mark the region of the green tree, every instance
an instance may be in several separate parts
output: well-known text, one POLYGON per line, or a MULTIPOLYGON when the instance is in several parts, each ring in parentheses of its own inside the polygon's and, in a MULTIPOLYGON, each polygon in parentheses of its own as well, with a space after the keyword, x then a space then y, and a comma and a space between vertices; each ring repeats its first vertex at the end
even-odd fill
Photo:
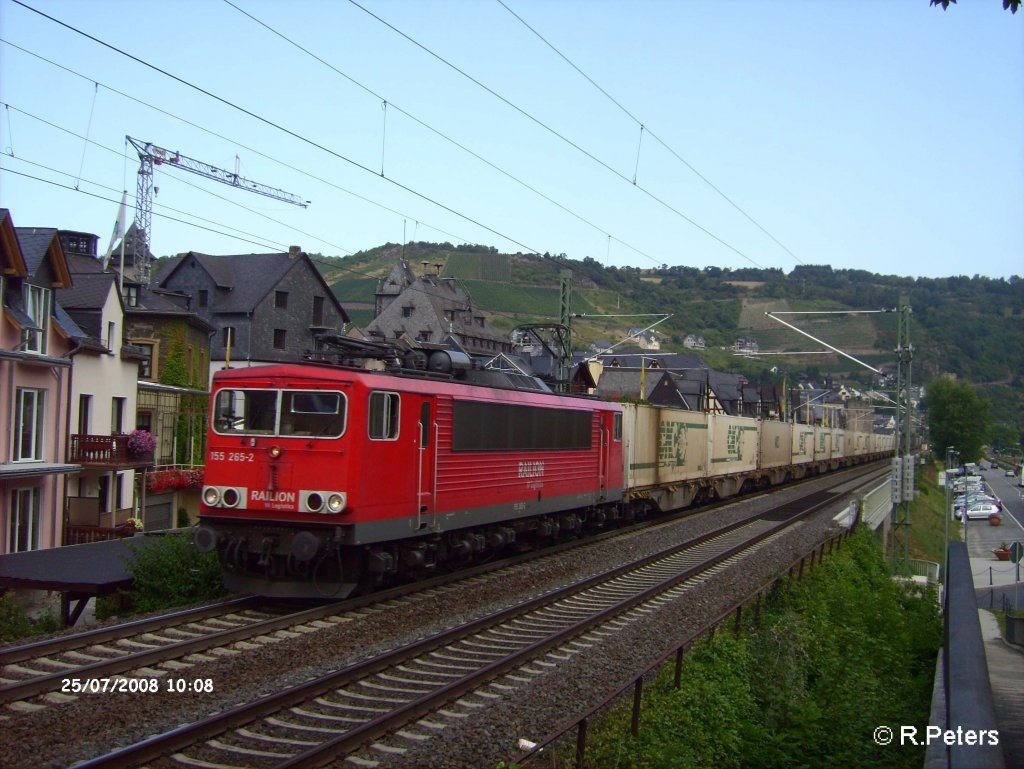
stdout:
POLYGON ((970 462, 980 458, 981 448, 986 442, 991 422, 991 406, 989 401, 979 395, 973 386, 965 382, 956 382, 947 378, 940 378, 932 381, 928 387, 924 404, 928 419, 929 431, 933 447, 942 453, 948 445, 958 450, 963 461, 970 462))

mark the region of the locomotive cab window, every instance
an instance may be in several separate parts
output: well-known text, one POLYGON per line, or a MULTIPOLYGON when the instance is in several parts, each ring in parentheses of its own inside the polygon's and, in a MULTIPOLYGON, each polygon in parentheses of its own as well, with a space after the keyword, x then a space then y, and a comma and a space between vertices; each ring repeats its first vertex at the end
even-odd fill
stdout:
POLYGON ((331 438, 340 436, 344 428, 344 417, 342 405, 341 394, 336 392, 310 391, 283 391, 282 396, 282 414, 280 435, 305 436, 331 438))
POLYGON ((228 434, 273 434, 276 423, 278 392, 270 390, 220 390, 217 396, 214 408, 214 424, 217 432, 228 434))
POLYGON ((315 438, 334 438, 343 434, 345 423, 345 403, 340 392, 223 389, 218 392, 214 404, 213 422, 215 431, 222 434, 255 435, 308 436, 315 438))
POLYGON ((616 412, 613 416, 613 440, 618 441, 622 441, 623 423, 623 416, 621 412, 616 412))
POLYGON ((374 392, 370 394, 368 417, 368 429, 370 438, 376 440, 393 440, 397 439, 399 432, 400 400, 398 393, 386 392, 374 392))

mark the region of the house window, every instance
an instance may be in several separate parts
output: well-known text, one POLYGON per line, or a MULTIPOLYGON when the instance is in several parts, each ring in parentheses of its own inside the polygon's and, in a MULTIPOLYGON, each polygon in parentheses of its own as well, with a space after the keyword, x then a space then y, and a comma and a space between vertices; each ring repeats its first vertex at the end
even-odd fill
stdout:
POLYGON ((128 307, 138 307, 138 287, 133 285, 125 285, 123 289, 123 297, 128 307))
POLYGON ((398 393, 386 392, 374 392, 370 394, 369 409, 369 438, 376 440, 396 440, 399 432, 400 399, 398 393))
POLYGON ((43 459, 42 448, 44 425, 44 391, 40 389, 26 388, 17 388, 16 393, 16 408, 15 419, 16 433, 14 457, 14 461, 38 461, 43 459))
POLYGON ((197 304, 199 308, 204 308, 208 307, 208 289, 199 289, 198 292, 197 304))
POLYGON ((116 326, 115 322, 108 322, 107 327, 107 334, 106 345, 109 350, 115 350, 116 334, 116 326))
POLYGON ((273 338, 273 348, 279 350, 286 350, 286 329, 274 329, 273 338))
POLYGON ((282 291, 275 291, 275 309, 287 309, 288 296, 288 292, 282 291))
POLYGON ((92 395, 82 394, 79 400, 79 409, 78 430, 79 434, 89 434, 90 428, 90 422, 92 402, 92 395))
POLYGON ((39 549, 39 541, 40 491, 37 487, 12 488, 10 502, 11 511, 9 519, 8 544, 8 552, 21 552, 39 549))
POLYGON ((114 481, 114 511, 124 508, 124 473, 122 472, 116 474, 114 481))
POLYGON ((25 304, 26 312, 38 329, 27 329, 25 333, 25 351, 44 354, 46 350, 50 295, 50 290, 29 284, 25 284, 25 304))
POLYGON ((412 317, 415 308, 411 306, 402 306, 402 317, 407 318, 412 317))
POLYGON ((314 326, 322 326, 324 322, 324 297, 320 296, 313 296, 313 319, 312 321, 314 326))
POLYGON ((126 398, 122 397, 113 397, 111 403, 111 435, 120 434, 124 433, 123 424, 124 426, 124 415, 126 398))
POLYGON ((136 342, 135 345, 139 348, 144 359, 139 362, 139 378, 150 380, 154 378, 154 344, 150 343, 136 342))
POLYGON ((139 411, 136 416, 136 429, 143 430, 152 433, 152 412, 146 411, 139 411))

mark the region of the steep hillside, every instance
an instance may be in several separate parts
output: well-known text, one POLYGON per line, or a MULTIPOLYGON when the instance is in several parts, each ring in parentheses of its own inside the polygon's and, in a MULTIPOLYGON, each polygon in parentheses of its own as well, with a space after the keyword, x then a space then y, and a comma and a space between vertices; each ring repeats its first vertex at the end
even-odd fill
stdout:
MULTIPOLYGON (((710 346, 730 346, 738 336, 757 339, 762 351, 789 352, 815 350, 815 343, 766 316, 766 311, 835 313, 845 310, 873 311, 896 308, 901 294, 906 294, 913 309, 910 337, 917 351, 916 363, 926 377, 950 371, 978 383, 1010 385, 1024 370, 1022 327, 1024 319, 1024 281, 980 278, 911 279, 817 266, 800 266, 787 275, 779 270, 730 270, 675 267, 662 270, 604 267, 590 258, 579 262, 559 257, 497 253, 492 247, 423 243, 389 244, 345 258, 316 257, 326 278, 345 305, 371 307, 376 284, 403 254, 415 271, 434 271, 463 280, 477 305, 491 313, 498 327, 559 317, 559 275, 567 269, 572 275, 572 311, 589 317, 573 320, 578 348, 598 338, 624 336, 628 328, 649 326, 665 313, 673 316, 657 328, 668 346, 679 346, 687 333, 704 335, 710 346)), ((782 315, 785 320, 855 356, 886 361, 896 344, 895 314, 858 314, 782 315)), ((820 356, 820 368, 848 368, 842 358, 820 356)))

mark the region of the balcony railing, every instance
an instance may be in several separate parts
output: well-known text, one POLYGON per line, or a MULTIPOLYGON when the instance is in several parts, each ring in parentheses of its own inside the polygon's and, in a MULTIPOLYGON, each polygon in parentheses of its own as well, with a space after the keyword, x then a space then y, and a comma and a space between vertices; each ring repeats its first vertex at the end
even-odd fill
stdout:
POLYGON ((123 468, 128 467, 143 467, 153 464, 153 454, 143 455, 133 454, 128 447, 128 434, 106 435, 72 434, 69 449, 69 462, 89 467, 123 468))

